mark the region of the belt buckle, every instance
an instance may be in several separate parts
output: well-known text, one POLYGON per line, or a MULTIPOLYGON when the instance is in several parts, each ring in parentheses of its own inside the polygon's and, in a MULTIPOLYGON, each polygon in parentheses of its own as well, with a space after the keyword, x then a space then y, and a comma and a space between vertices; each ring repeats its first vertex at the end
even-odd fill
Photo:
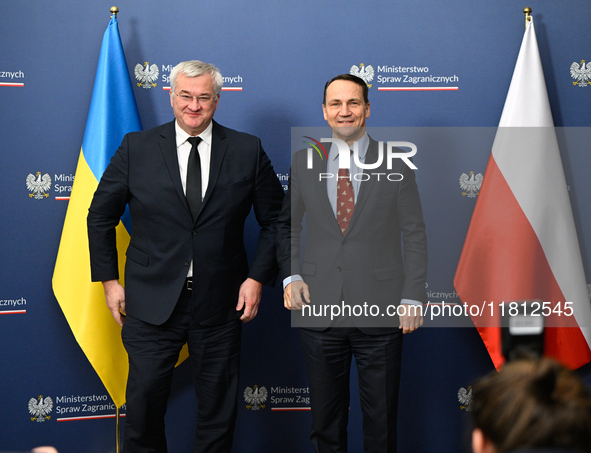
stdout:
POLYGON ((192 279, 188 278, 187 277, 185 284, 187 290, 191 290, 193 289, 192 285, 193 283, 192 279))

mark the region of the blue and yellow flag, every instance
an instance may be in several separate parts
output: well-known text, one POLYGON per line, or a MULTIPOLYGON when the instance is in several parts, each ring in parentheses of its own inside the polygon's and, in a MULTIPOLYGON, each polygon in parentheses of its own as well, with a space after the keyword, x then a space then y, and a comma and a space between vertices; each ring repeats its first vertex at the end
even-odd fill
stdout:
MULTIPOLYGON (((113 319, 106 305, 102 283, 91 283, 90 262, 86 221, 92 198, 102 175, 126 133, 142 129, 118 29, 117 17, 113 16, 103 37, 94 88, 81 150, 75 175, 75 179, 65 219, 52 282, 53 290, 76 339, 100 378, 117 407, 121 407, 125 401, 125 392, 128 370, 127 354, 122 344, 119 325, 113 319)), ((123 283, 125 254, 130 238, 130 223, 125 217, 117 228, 117 241, 120 275, 123 283)))

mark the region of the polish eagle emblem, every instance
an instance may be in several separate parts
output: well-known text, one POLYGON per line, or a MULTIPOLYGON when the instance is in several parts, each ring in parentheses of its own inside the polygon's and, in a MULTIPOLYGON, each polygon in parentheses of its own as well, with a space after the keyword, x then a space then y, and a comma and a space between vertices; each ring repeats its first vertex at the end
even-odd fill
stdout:
POLYGON ((31 398, 28 403, 28 407, 30 414, 34 416, 31 417, 31 421, 43 422, 51 418, 48 414, 52 412, 53 406, 53 401, 51 397, 47 397, 43 398, 41 394, 38 399, 31 398))
POLYGON ((461 196, 466 196, 469 198, 474 198, 478 196, 482 183, 483 179, 483 175, 480 173, 476 174, 472 171, 470 171, 468 176, 466 173, 462 173, 459 179, 459 183, 460 187, 463 191, 461 196))
POLYGON ((350 68, 350 74, 358 77, 362 79, 368 86, 369 89, 373 86, 370 83, 374 78, 375 71, 372 65, 365 66, 364 62, 359 65, 360 66, 354 65, 350 68))
POLYGON ((570 67, 570 73, 572 78, 576 80, 572 84, 580 87, 584 87, 591 84, 591 62, 585 64, 585 60, 581 60, 580 65, 576 62, 573 62, 570 67))
POLYGON ((252 387, 247 387, 244 391, 244 397, 246 404, 247 402, 246 408, 248 409, 255 410, 264 409, 265 407, 264 403, 266 402, 268 396, 268 392, 265 386, 259 387, 257 384, 252 387))
POLYGON ((150 67, 148 61, 143 64, 137 63, 134 69, 135 77, 140 83, 136 83, 137 87, 142 87, 146 89, 158 86, 153 82, 157 81, 159 75, 159 71, 157 65, 153 63, 150 67))
POLYGON ((29 174, 26 179, 26 186, 29 191, 34 192, 28 195, 31 198, 39 199, 48 198, 49 196, 48 192, 51 187, 51 177, 47 173, 42 176, 40 172, 36 172, 36 176, 30 173, 29 174))
POLYGON ((472 406, 472 389, 469 385, 468 388, 461 387, 458 391, 457 397, 461 405, 460 408, 462 410, 471 411, 472 409, 471 404, 472 406))

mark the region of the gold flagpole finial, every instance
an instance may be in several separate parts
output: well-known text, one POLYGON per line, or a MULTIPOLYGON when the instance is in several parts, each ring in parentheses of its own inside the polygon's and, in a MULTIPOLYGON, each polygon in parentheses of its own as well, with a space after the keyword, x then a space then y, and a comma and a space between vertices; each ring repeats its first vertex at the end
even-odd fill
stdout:
POLYGON ((523 11, 525 14, 525 26, 527 29, 527 24, 530 20, 531 22, 531 14, 532 10, 530 7, 526 7, 523 11))
POLYGON ((116 18, 119 11, 119 9, 115 6, 114 6, 110 8, 110 12, 112 13, 111 18, 114 17, 116 18))

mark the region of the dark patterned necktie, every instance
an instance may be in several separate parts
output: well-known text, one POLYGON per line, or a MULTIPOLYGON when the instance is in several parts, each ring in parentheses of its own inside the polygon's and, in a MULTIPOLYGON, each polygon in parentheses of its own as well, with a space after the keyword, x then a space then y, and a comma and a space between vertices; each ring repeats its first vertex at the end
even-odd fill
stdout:
POLYGON ((193 220, 195 220, 199 212, 202 202, 201 164, 198 149, 198 144, 203 140, 199 137, 190 137, 188 140, 192 145, 188 161, 186 185, 186 198, 190 208, 193 220))
POLYGON ((341 229, 343 236, 345 233, 354 209, 354 193, 352 184, 349 175, 349 170, 345 168, 340 168, 338 173, 337 192, 337 206, 336 213, 337 221, 341 229))

